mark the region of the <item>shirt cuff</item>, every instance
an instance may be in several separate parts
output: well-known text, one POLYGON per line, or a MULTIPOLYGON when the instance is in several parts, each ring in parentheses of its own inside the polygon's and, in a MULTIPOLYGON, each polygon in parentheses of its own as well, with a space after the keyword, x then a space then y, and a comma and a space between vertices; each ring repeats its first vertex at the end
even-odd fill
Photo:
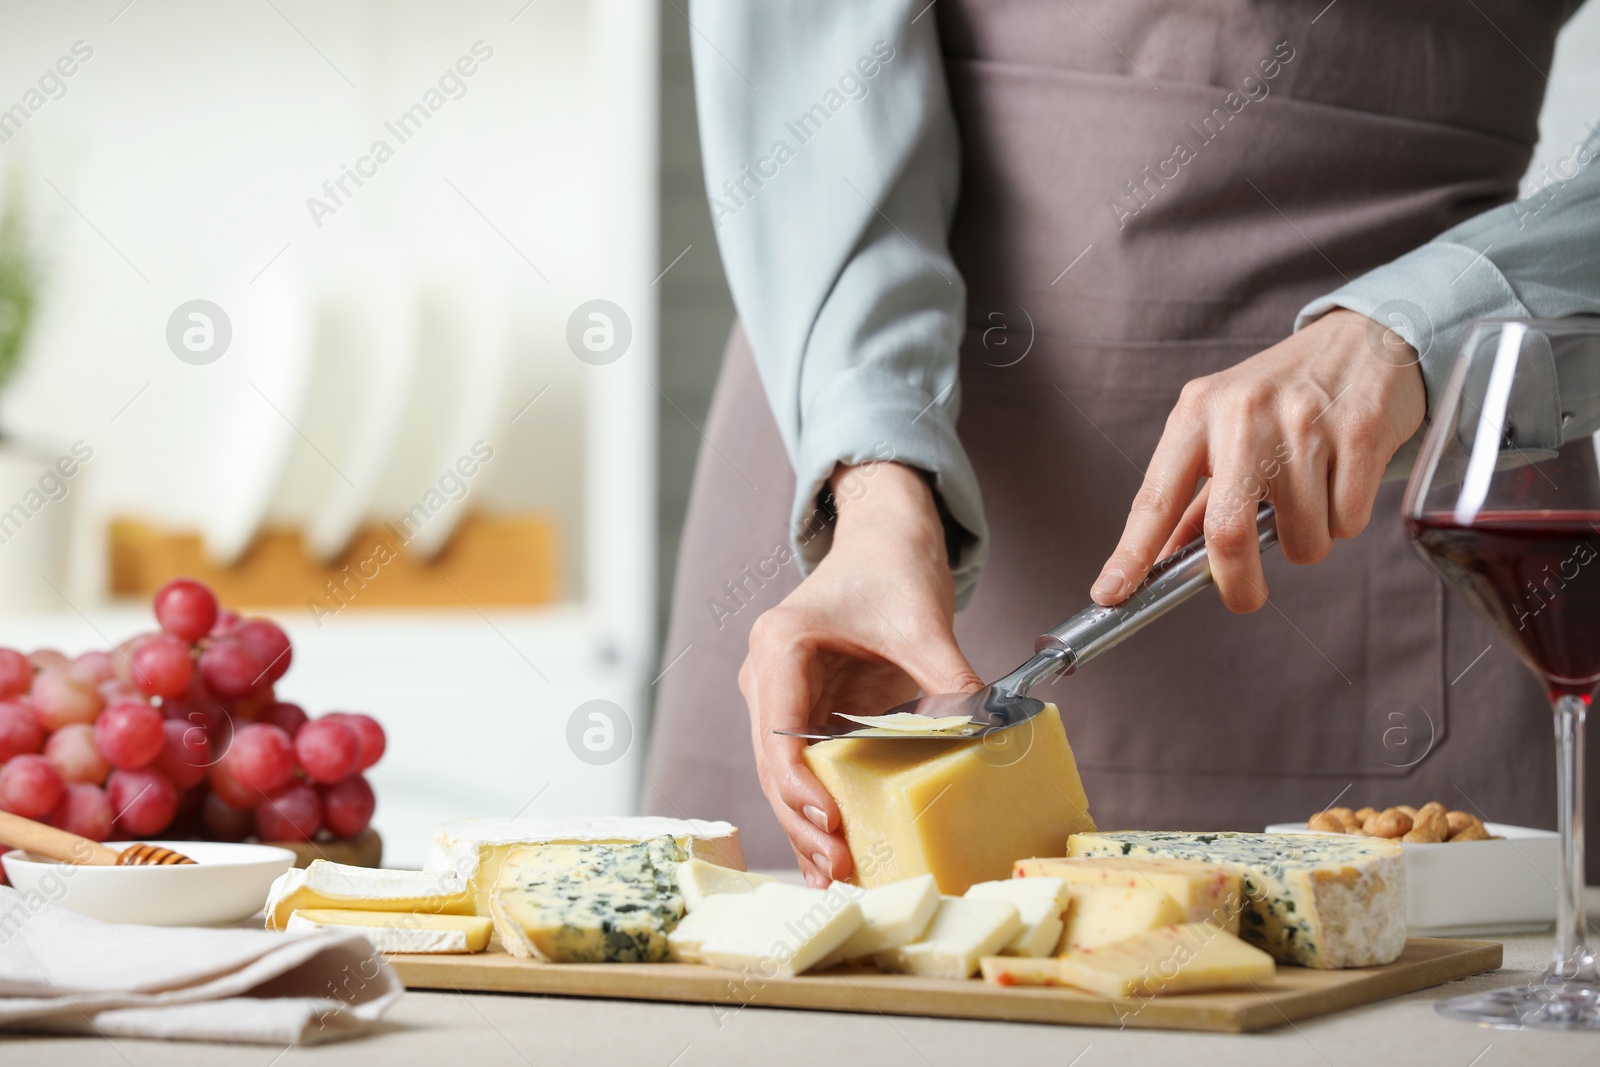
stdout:
POLYGON ((1427 416, 1413 438, 1400 447, 1384 472, 1385 481, 1408 477, 1422 439, 1471 323, 1481 318, 1528 317, 1530 313, 1500 270, 1484 253, 1465 245, 1434 241, 1365 274, 1300 309, 1293 326, 1296 332, 1335 308, 1352 310, 1395 332, 1418 352, 1427 395, 1427 416))
MULTIPOLYGON (((812 398, 801 420, 802 427, 795 457, 796 489, 790 525, 792 542, 804 573, 809 573, 830 550, 833 534, 833 514, 823 501, 823 489, 837 466, 893 461, 927 472, 946 516, 960 527, 956 539, 960 546, 952 563, 957 608, 964 607, 972 594, 987 551, 988 535, 977 478, 954 430, 959 386, 952 385, 939 397, 931 396, 899 376, 855 368, 836 376, 812 398), (862 397, 872 397, 870 405, 861 403, 862 397)), ((849 497, 871 493, 870 474, 863 472, 858 483, 840 485, 839 495, 849 497)))

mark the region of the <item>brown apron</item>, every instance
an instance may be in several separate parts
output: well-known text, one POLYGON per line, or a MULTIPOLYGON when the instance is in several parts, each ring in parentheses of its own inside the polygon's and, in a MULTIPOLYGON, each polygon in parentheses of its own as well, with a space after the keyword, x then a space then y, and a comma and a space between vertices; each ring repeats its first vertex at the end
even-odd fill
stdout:
MULTIPOLYGON (((956 634, 979 675, 997 678, 1030 654, 1035 636, 1083 606, 1183 383, 1241 361, 1285 336, 1302 304, 1512 196, 1531 153, 1553 43, 1568 6, 1558 0, 1480 0, 1475 4, 1390 0, 1249 3, 1244 0, 943 0, 936 9, 963 152, 963 189, 951 245, 970 290, 959 433, 979 475, 991 530, 989 562, 956 634)), ((1399 485, 1382 491, 1369 529, 1314 568, 1267 560, 1271 602, 1256 614, 1236 617, 1205 595, 1042 694, 1060 703, 1099 826, 1246 830, 1305 817, 1335 802, 1355 807, 1439 800, 1501 822, 1553 826, 1553 747, 1548 706, 1532 677, 1410 551, 1398 522, 1399 485)), ((738 821, 752 864, 788 865, 793 858, 758 788, 736 676, 752 622, 799 581, 793 562, 772 578, 774 547, 784 542, 793 479, 742 334, 735 331, 712 406, 685 531, 664 663, 684 653, 660 680, 644 801, 649 811, 738 821)), ((1590 791, 1589 825, 1600 825, 1600 790, 1590 791)))

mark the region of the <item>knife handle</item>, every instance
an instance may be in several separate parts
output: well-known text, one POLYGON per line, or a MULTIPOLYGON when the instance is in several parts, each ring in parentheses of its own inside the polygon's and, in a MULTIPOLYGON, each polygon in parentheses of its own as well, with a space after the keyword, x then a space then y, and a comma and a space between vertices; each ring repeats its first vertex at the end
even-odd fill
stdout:
MULTIPOLYGON (((1197 539, 1154 564, 1145 580, 1120 604, 1110 607, 1092 605, 1036 639, 1036 652, 1061 652, 1067 660, 1055 673, 1067 674, 1116 645, 1213 583, 1209 555, 1203 538, 1197 539)), ((1277 542, 1275 511, 1271 504, 1261 503, 1257 512, 1258 545, 1264 550, 1277 542)))

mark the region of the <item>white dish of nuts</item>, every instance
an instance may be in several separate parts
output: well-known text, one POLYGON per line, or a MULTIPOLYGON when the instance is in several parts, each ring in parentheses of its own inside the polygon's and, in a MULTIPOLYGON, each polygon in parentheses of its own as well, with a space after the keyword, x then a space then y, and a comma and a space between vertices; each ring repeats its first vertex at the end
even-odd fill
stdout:
MULTIPOLYGON (((1457 817, 1458 830, 1441 838, 1432 805, 1425 805, 1405 820, 1391 818, 1380 827, 1390 833, 1366 833, 1367 818, 1351 830, 1362 836, 1394 836, 1393 831, 1410 820, 1398 837, 1405 855, 1408 932, 1413 936, 1476 936, 1486 934, 1536 932, 1547 928, 1555 919, 1558 835, 1551 831, 1493 823, 1477 823, 1477 830, 1466 833, 1469 824, 1457 817)), ((1331 833, 1303 822, 1266 826, 1268 833, 1331 833)), ((1450 831, 1450 812, 1437 804, 1446 831, 1450 831)), ((1380 816, 1390 811, 1405 815, 1403 808, 1369 812, 1380 816)), ((1351 816, 1370 813, 1351 811, 1351 816)))

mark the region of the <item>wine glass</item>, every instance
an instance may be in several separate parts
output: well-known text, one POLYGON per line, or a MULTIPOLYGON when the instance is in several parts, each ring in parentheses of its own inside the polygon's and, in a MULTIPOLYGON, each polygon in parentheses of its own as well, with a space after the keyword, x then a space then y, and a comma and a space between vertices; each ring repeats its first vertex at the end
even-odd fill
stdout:
POLYGON ((1544 684, 1554 707, 1560 850, 1556 944, 1543 978, 1530 985, 1453 998, 1437 1005, 1442 1014, 1493 1026, 1600 1031, 1600 975, 1594 951, 1585 943, 1583 835, 1583 738, 1585 713, 1600 683, 1600 358, 1600 317, 1552 320, 1484 320, 1472 326, 1432 419, 1406 492, 1402 509, 1408 534, 1423 557, 1491 624, 1501 639, 1544 684))

